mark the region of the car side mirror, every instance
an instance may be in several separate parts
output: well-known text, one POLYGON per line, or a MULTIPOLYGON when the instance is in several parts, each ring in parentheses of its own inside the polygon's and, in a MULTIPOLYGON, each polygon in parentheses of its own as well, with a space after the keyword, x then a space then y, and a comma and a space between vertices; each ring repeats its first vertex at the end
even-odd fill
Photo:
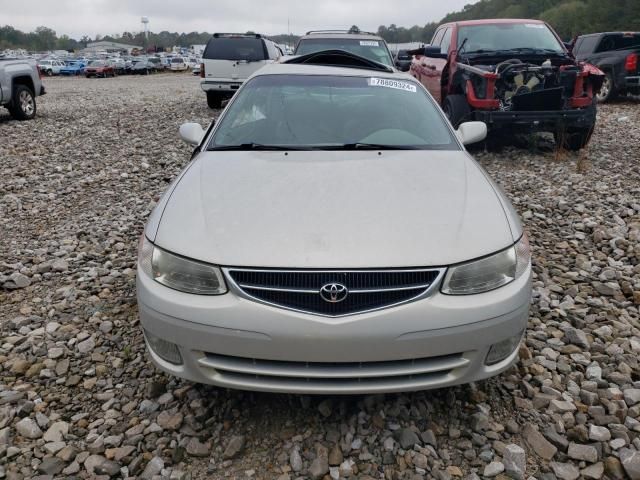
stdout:
POLYGON ((442 54, 441 49, 439 46, 434 46, 428 45, 424 47, 423 51, 423 55, 427 57, 434 58, 442 58, 446 59, 448 55, 446 53, 442 54))
POLYGON ((201 125, 197 123, 183 123, 179 129, 179 133, 182 139, 188 144, 197 146, 199 145, 205 133, 201 125))
POLYGON ((460 124, 456 132, 458 139, 465 145, 467 145, 482 141, 487 137, 487 127, 485 123, 480 121, 471 121, 460 124))

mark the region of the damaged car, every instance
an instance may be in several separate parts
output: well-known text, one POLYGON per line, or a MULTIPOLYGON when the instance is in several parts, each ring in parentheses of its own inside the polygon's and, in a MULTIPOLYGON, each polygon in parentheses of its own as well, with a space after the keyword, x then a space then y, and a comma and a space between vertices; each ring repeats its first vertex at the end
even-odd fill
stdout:
POLYGON ((497 19, 453 22, 441 25, 436 31, 430 45, 410 52, 414 56, 410 71, 440 103, 454 127, 468 120, 478 120, 486 123, 490 131, 505 130, 526 132, 545 131, 553 133, 557 143, 570 150, 579 150, 588 144, 597 119, 595 97, 604 79, 603 73, 593 65, 576 60, 550 26, 539 20, 497 19))

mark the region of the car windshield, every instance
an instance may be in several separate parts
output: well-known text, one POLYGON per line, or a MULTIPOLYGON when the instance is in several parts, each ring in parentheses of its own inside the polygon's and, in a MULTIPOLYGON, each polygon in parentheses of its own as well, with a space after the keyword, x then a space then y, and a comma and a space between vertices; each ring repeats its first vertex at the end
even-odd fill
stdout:
POLYGON ((175 58, 171 60, 171 63, 183 63, 183 59, 181 58, 175 58))
POLYGON ((389 66, 394 65, 385 43, 381 40, 369 39, 333 38, 306 38, 300 40, 296 49, 295 55, 304 55, 325 50, 332 50, 336 49, 346 51, 389 66))
POLYGON ((497 24, 486 24, 458 27, 458 46, 464 41, 463 49, 465 54, 477 52, 492 52, 504 50, 523 49, 538 50, 549 53, 554 52, 563 53, 564 49, 556 37, 544 23, 501 23, 497 24))
POLYGON ((89 62, 89 66, 96 67, 106 66, 105 65, 107 64, 103 61, 102 61, 96 60, 98 61, 93 61, 89 62))
POLYGON ((235 60, 258 61, 265 60, 267 57, 262 39, 251 37, 226 37, 218 38, 214 37, 208 43, 203 56, 205 59, 216 60, 235 60))
POLYGON ((460 148, 435 104, 419 85, 408 79, 380 78, 373 74, 369 76, 291 75, 266 75, 252 78, 237 94, 218 126, 209 148, 213 150, 286 149, 325 149, 334 150, 367 148, 456 150, 460 148))

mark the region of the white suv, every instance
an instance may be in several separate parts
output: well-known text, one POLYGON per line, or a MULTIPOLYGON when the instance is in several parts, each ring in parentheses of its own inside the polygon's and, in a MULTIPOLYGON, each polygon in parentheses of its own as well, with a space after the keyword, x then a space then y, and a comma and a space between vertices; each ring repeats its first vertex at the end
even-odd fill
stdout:
POLYGON ((231 98, 245 80, 265 64, 275 62, 283 55, 276 43, 258 34, 253 35, 245 34, 231 34, 215 33, 209 41, 204 52, 200 74, 202 78, 201 85, 207 96, 207 102, 210 108, 220 108, 223 100, 227 98, 231 98))

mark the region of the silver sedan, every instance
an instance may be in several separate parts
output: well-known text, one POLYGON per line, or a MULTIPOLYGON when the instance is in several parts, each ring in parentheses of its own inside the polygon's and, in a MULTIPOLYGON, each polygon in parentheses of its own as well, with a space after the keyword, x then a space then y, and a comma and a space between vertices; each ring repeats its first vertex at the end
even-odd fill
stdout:
POLYGON ((181 126, 181 137, 196 147, 193 159, 166 192, 151 215, 140 241, 137 289, 140 317, 150 356, 161 370, 192 381, 240 389, 265 391, 346 394, 422 390, 475 381, 498 374, 513 365, 527 323, 531 293, 530 253, 526 234, 509 201, 462 145, 484 139, 486 126, 472 121, 454 130, 425 88, 408 76, 376 63, 363 66, 354 60, 355 68, 299 63, 272 64, 255 73, 236 94, 215 125, 205 131, 196 123, 181 126))

